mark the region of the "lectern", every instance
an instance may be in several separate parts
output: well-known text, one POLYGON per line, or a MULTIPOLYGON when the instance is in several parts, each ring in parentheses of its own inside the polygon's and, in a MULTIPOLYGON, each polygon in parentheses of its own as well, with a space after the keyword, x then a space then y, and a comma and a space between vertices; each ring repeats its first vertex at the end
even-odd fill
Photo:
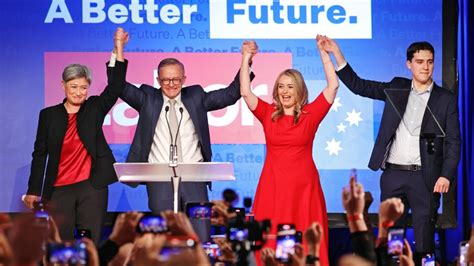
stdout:
POLYGON ((191 163, 179 162, 174 164, 168 163, 115 163, 114 167, 120 182, 172 182, 174 195, 173 200, 174 212, 178 212, 178 194, 180 182, 199 182, 222 181, 231 181, 235 180, 233 164, 226 162, 222 163, 218 162, 195 162, 191 163))

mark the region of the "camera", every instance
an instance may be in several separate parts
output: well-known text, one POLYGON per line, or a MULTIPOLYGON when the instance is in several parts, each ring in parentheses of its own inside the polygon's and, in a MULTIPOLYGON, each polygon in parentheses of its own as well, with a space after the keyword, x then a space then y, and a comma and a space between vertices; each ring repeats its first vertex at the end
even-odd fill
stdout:
POLYGON ((160 233, 164 233, 168 231, 166 220, 162 216, 158 215, 144 215, 139 221, 137 225, 137 232, 140 233, 152 233, 156 234, 160 233))
POLYGON ((245 251, 256 250, 262 249, 263 244, 267 241, 264 235, 268 234, 271 227, 271 223, 270 220, 265 220, 261 222, 255 221, 245 221, 245 217, 237 216, 235 218, 230 220, 227 228, 226 233, 227 238, 231 243, 234 250, 240 250, 245 249, 245 251))
POLYGON ((47 259, 50 263, 67 264, 75 265, 79 264, 80 265, 87 265, 87 255, 85 242, 77 241, 76 242, 54 243, 47 243, 47 249, 46 253, 47 259))
POLYGON ((210 219, 212 215, 212 209, 213 203, 207 202, 188 202, 186 205, 186 212, 189 218, 194 219, 210 219))
POLYGON ((404 241, 405 233, 405 229, 400 227, 390 227, 388 231, 388 255, 390 255, 393 259, 398 260, 399 255, 403 253, 404 241))
POLYGON ((166 241, 164 245, 161 249, 159 255, 159 260, 162 261, 168 261, 170 257, 176 255, 180 255, 184 250, 194 248, 196 244, 195 240, 190 238, 186 238, 174 236, 169 236, 166 241))
POLYGON ((293 224, 279 224, 277 234, 276 245, 275 256, 276 260, 282 263, 288 263, 290 260, 289 254, 294 254, 295 250, 294 247, 298 240, 297 233, 293 224))

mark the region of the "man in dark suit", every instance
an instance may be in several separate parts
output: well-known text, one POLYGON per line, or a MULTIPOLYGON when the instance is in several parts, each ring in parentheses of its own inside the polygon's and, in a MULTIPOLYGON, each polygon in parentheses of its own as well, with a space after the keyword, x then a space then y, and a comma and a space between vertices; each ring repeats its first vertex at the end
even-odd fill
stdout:
MULTIPOLYGON (((434 233, 437 210, 439 206, 440 193, 446 193, 456 175, 457 167, 460 156, 460 135, 457 100, 456 95, 434 83, 432 79, 434 64, 434 48, 427 42, 415 42, 408 47, 406 65, 412 74, 412 80, 395 76, 390 82, 382 82, 367 80, 360 78, 346 61, 337 44, 327 37, 328 41, 325 49, 333 54, 337 62, 338 68, 337 73, 342 82, 353 92, 364 97, 386 101, 378 134, 368 167, 374 170, 383 169, 380 184, 382 201, 391 197, 400 197, 412 212, 412 217, 417 253, 434 253, 434 233)), ((391 225, 379 225, 387 227, 391 225)))
MULTIPOLYGON (((228 87, 206 93, 201 85, 182 87, 186 80, 184 65, 178 60, 174 58, 166 58, 159 63, 157 80, 160 85, 159 90, 146 84, 138 87, 128 83, 120 97, 140 114, 136 130, 126 162, 169 163, 170 144, 174 141, 170 138, 177 139, 177 148, 180 161, 189 162, 211 161, 211 146, 207 112, 224 108, 235 103, 240 97, 240 86, 238 73, 228 87), (172 130, 173 115, 180 125, 178 137, 175 129, 172 130)), ((147 182, 148 204, 153 213, 160 213, 161 211, 173 209, 173 191, 171 183, 147 182)), ((182 182, 179 188, 179 210, 184 210, 186 202, 208 202, 207 182, 182 182)), ((209 238, 209 224, 201 221, 191 221, 203 242, 209 238)), ((257 46, 253 41, 249 45, 257 46)))

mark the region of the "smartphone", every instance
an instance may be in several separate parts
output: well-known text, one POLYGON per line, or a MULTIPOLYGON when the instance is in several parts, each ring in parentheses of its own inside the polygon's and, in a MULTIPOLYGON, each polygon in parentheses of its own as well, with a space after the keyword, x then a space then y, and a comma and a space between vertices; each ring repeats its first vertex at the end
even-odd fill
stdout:
POLYGON ((242 227, 238 227, 230 226, 227 231, 227 238, 232 242, 242 242, 248 239, 249 233, 249 232, 248 228, 242 227))
POLYGON ((154 234, 164 233, 168 231, 166 221, 162 216, 158 215, 144 215, 139 221, 137 225, 137 232, 140 233, 156 233, 154 234))
POLYGON ((468 266, 467 255, 467 254, 469 247, 469 242, 467 241, 461 241, 459 245, 459 260, 460 266, 468 266))
POLYGON ((217 226, 211 225, 210 230, 210 237, 213 238, 217 238, 221 237, 224 238, 226 237, 226 231, 228 229, 224 226, 217 226))
POLYGON ((92 239, 91 235, 91 231, 87 229, 75 229, 74 232, 74 238, 77 240, 79 240, 85 237, 85 238, 92 239))
POLYGON ((216 259, 220 256, 221 256, 221 253, 219 247, 216 243, 212 242, 206 242, 208 243, 203 243, 202 246, 205 252, 208 256, 209 258, 216 259))
POLYGON ((393 259, 397 259, 398 260, 399 255, 403 253, 404 242, 405 234, 405 229, 401 227, 390 227, 388 231, 388 253, 393 259))
POLYGON ((202 220, 206 219, 210 219, 212 215, 212 209, 213 203, 207 202, 188 202, 186 205, 186 212, 189 218, 194 219, 202 220))
POLYGON ((422 266, 434 266, 436 265, 435 258, 435 254, 426 254, 422 259, 422 266))
POLYGON ((54 243, 48 243, 46 252, 47 260, 51 263, 65 264, 72 265, 87 265, 87 255, 85 242, 77 241, 76 242, 54 243))
POLYGON ((242 218, 244 218, 246 213, 244 208, 239 207, 239 208, 234 207, 230 207, 229 210, 230 213, 236 213, 237 217, 242 218))
POLYGON ((170 257, 175 255, 179 256, 184 250, 194 248, 196 244, 195 240, 189 238, 185 238, 174 236, 169 236, 160 251, 159 256, 159 260, 165 262, 163 261, 167 261, 171 258, 170 257))
POLYGON ((48 211, 46 209, 45 204, 41 201, 37 202, 34 202, 33 207, 34 205, 34 210, 35 220, 37 224, 46 225, 48 225, 49 215, 48 211))
POLYGON ((297 242, 297 232, 293 224, 279 224, 278 227, 276 243, 275 258, 278 262, 283 263, 288 263, 290 260, 290 254, 294 254, 295 250, 294 249, 295 245, 297 242))

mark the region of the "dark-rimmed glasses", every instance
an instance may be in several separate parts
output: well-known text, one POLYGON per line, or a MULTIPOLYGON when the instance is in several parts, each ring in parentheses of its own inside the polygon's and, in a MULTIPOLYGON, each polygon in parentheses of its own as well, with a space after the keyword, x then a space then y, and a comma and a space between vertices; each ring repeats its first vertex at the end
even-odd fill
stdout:
POLYGON ((167 79, 160 79, 161 83, 164 85, 170 85, 171 83, 175 85, 177 85, 181 84, 182 80, 181 78, 169 78, 167 79))

